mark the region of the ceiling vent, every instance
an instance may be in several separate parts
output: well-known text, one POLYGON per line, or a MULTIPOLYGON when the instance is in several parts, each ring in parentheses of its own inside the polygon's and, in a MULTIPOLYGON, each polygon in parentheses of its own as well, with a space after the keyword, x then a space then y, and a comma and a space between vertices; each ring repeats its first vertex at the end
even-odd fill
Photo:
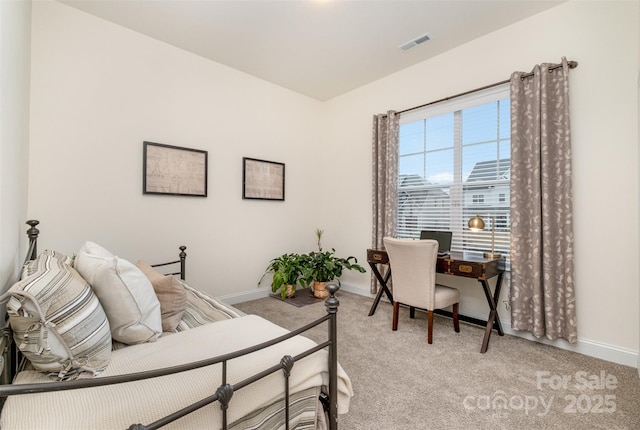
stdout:
POLYGON ((404 51, 407 51, 420 45, 430 40, 431 36, 427 33, 405 43, 404 43, 398 47, 404 51))

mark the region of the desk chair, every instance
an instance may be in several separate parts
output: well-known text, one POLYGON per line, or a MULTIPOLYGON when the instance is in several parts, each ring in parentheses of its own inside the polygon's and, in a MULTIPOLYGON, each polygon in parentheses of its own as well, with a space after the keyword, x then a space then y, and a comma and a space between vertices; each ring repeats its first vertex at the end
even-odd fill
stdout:
POLYGON ((393 294, 394 298, 392 331, 397 331, 399 306, 400 302, 410 307, 410 315, 413 319, 415 308, 427 309, 428 329, 428 343, 432 345, 433 319, 433 310, 452 306, 454 328, 456 332, 460 332, 458 311, 459 299, 459 293, 457 289, 435 284, 438 242, 434 240, 428 240, 398 239, 385 236, 384 243, 389 259, 392 275, 393 294))

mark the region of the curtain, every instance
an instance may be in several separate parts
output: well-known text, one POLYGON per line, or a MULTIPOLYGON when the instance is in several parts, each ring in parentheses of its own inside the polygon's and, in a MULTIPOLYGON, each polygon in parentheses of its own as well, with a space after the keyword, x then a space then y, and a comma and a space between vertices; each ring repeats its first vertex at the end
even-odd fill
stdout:
POLYGON ((577 341, 574 265, 571 146, 569 116, 569 88, 568 81, 569 67, 564 57, 561 65, 542 64, 534 67, 532 74, 514 72, 511 77, 511 248, 511 306, 512 328, 529 332, 538 338, 545 336, 549 339, 563 338, 572 343, 577 341))
MULTIPOLYGON (((387 114, 374 115, 372 131, 372 173, 372 198, 373 208, 372 249, 383 249, 383 237, 395 235, 397 190, 399 116, 395 111, 388 111, 387 114)), ((371 281, 371 293, 376 294, 378 286, 376 278, 372 274, 371 281)))

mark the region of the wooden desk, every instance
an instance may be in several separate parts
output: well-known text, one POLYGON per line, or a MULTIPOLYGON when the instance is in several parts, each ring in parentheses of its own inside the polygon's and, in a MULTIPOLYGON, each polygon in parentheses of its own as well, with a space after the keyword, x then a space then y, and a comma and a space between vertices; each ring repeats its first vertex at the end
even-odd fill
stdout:
MULTIPOLYGON (((438 257, 436 265, 436 273, 477 279, 482 287, 490 310, 487 321, 460 315, 461 320, 475 324, 485 326, 485 332, 480 352, 485 353, 488 347, 492 329, 496 329, 500 337, 504 334, 497 311, 497 303, 499 299, 504 271, 504 258, 493 260, 482 258, 481 254, 452 252, 448 257, 438 257), (495 287, 492 295, 488 280, 497 276, 495 287)), ((393 303, 393 296, 387 284, 391 275, 391 270, 389 266, 383 278, 378 268, 378 264, 389 265, 389 259, 386 251, 367 249, 367 261, 381 286, 368 315, 373 316, 383 293, 387 296, 390 302, 393 303)), ((450 316, 450 312, 437 310, 434 312, 450 316)))

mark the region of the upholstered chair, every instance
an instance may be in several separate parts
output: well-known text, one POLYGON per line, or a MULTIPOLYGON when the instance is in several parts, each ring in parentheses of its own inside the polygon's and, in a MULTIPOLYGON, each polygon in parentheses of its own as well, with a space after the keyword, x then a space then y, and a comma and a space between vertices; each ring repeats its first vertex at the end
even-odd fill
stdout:
POLYGON ((428 332, 428 343, 432 345, 433 319, 433 310, 452 306, 454 328, 456 332, 460 332, 458 312, 459 293, 457 289, 436 284, 436 268, 438 245, 437 240, 424 240, 400 239, 385 237, 384 243, 390 262, 394 300, 392 330, 397 330, 398 322, 399 304, 410 306, 410 315, 413 319, 415 308, 427 310, 428 332))

